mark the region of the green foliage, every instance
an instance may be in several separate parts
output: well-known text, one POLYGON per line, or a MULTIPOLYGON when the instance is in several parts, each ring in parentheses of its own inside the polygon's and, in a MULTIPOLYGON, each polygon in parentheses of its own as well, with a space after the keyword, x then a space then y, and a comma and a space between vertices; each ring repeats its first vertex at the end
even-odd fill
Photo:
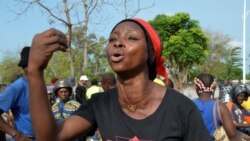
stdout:
POLYGON ((249 80, 250 80, 250 74, 249 72, 246 76, 246 79, 249 80))
POLYGON ((230 38, 226 36, 219 33, 208 31, 206 33, 209 38, 209 42, 208 55, 205 60, 203 64, 193 68, 194 69, 190 71, 189 75, 189 79, 193 79, 198 73, 209 73, 214 75, 217 79, 217 81, 221 81, 227 79, 231 79, 236 80, 241 78, 242 76, 242 71, 240 67, 241 65, 242 67, 241 61, 242 61, 240 57, 241 49, 240 47, 235 47, 230 44, 231 40, 230 38), (195 71, 193 70, 196 69, 195 71), (192 73, 195 72, 197 73, 192 73))
POLYGON ((70 77, 70 71, 69 62, 67 56, 67 54, 63 52, 55 52, 53 55, 53 56, 50 61, 45 71, 45 77, 46 83, 49 83, 51 79, 52 78, 56 77, 57 78, 64 79, 70 77))
POLYGON ((156 30, 162 39, 163 45, 163 49, 162 53, 167 59, 169 64, 168 64, 170 71, 170 75, 177 85, 177 89, 182 90, 184 81, 186 83, 187 72, 192 69, 194 65, 199 65, 204 63, 205 58, 208 54, 208 38, 199 25, 197 21, 191 19, 188 13, 178 13, 172 16, 164 15, 159 15, 153 20, 149 22, 156 30))
MULTIPOLYGON (((87 37, 88 46, 88 52, 87 56, 88 62, 88 67, 84 70, 84 74, 85 74, 91 79, 95 77, 96 78, 102 73, 109 71, 110 71, 110 68, 104 51, 105 47, 106 39, 103 37, 97 38, 95 34, 89 34, 88 39, 87 37)), ((68 60, 68 54, 63 52, 55 52, 45 72, 46 83, 50 82, 51 78, 55 77, 63 79, 70 77, 71 77, 69 61, 68 60)), ((83 54, 82 27, 74 27, 73 29, 72 48, 72 52, 74 61, 75 75, 76 79, 78 79, 83 74, 81 69, 82 69, 83 54)))
POLYGON ((173 66, 181 71, 184 70, 191 68, 194 64, 199 64, 203 63, 204 59, 207 54, 208 43, 208 39, 201 29, 198 25, 198 22, 194 20, 191 20, 189 15, 185 13, 179 13, 173 16, 162 15, 158 15, 154 20, 149 22, 155 27, 155 28, 163 40, 163 55, 167 57, 167 58, 171 64, 171 66, 173 66))
POLYGON ((18 78, 18 77, 22 76, 23 73, 22 68, 18 67, 19 57, 18 59, 17 55, 6 54, 3 58, 3 59, 0 63, 0 84, 8 84, 12 82, 18 78))

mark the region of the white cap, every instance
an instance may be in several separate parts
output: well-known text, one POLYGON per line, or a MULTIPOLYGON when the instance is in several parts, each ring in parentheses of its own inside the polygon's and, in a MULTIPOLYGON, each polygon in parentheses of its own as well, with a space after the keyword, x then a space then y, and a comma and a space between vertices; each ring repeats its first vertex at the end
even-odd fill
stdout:
POLYGON ((88 80, 88 77, 86 75, 82 75, 80 78, 80 80, 86 80, 84 81, 88 80))

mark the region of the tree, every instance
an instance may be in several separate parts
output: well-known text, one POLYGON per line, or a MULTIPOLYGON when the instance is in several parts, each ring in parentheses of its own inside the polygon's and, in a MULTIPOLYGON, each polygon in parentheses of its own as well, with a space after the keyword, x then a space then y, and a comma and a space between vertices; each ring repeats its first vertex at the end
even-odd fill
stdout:
POLYGON ((81 32, 82 36, 81 42, 83 42, 83 46, 80 47, 83 51, 82 63, 80 64, 82 68, 80 73, 84 73, 84 71, 87 67, 88 62, 87 61, 87 56, 88 48, 91 47, 87 42, 87 38, 88 28, 91 16, 94 12, 98 13, 99 8, 101 7, 103 2, 100 0, 79 0, 73 1, 63 0, 63 3, 59 2, 55 2, 38 0, 18 0, 15 2, 20 3, 24 6, 23 9, 16 15, 21 15, 26 13, 31 7, 37 6, 41 8, 41 12, 42 12, 48 15, 49 23, 54 25, 57 21, 58 22, 65 26, 67 30, 68 42, 68 44, 69 48, 67 52, 68 56, 69 64, 71 72, 71 76, 75 77, 75 70, 74 65, 75 67, 75 62, 74 57, 72 53, 71 41, 72 37, 72 27, 76 25, 80 25, 83 27, 81 32), (78 10, 82 10, 84 14, 80 14, 78 13, 82 13, 78 10), (74 21, 71 20, 73 19, 74 21))
MULTIPOLYGON (((106 10, 101 15, 100 12, 104 6, 110 6, 118 12, 121 8, 119 7, 124 7, 123 11, 119 11, 123 13, 126 18, 130 18, 134 16, 141 11, 150 7, 140 7, 141 0, 110 0, 75 0, 73 1, 63 0, 63 2, 54 1, 38 0, 14 0, 19 4, 21 4, 21 9, 19 12, 15 12, 17 15, 17 17, 26 13, 30 8, 38 6, 42 10, 40 11, 48 16, 48 22, 51 24, 61 23, 67 30, 68 40, 68 44, 69 48, 67 52, 68 56, 69 64, 71 72, 71 76, 75 77, 75 73, 79 73, 75 69, 75 59, 72 49, 72 44, 73 35, 72 31, 74 26, 79 26, 81 30, 80 34, 82 38, 78 39, 78 43, 76 43, 78 48, 79 49, 83 50, 81 59, 81 63, 76 65, 80 65, 81 69, 80 73, 84 74, 87 69, 88 65, 88 50, 97 44, 102 44, 107 40, 95 40, 100 42, 95 43, 89 42, 87 38, 88 38, 89 26, 96 24, 105 24, 110 18, 111 12, 106 10), (105 12, 107 16, 103 16, 105 12)), ((16 11, 15 9, 11 11, 16 11)))
POLYGON ((124 15, 124 18, 132 18, 136 16, 139 12, 152 7, 155 5, 153 0, 153 3, 151 3, 147 2, 148 6, 142 7, 141 5, 141 1, 143 1, 145 3, 143 0, 106 0, 105 3, 106 4, 111 5, 116 12, 121 13, 121 15, 124 15))
POLYGON ((7 84, 11 83, 19 77, 22 76, 23 72, 21 68, 19 66, 18 68, 19 57, 18 59, 17 55, 13 55, 13 53, 7 53, 3 58, 3 59, 0 63, 0 77, 1 75, 0 80, 0 84, 7 84))
POLYGON ((240 79, 241 74, 242 76, 242 70, 238 67, 242 66, 241 61, 243 61, 239 57, 241 52, 241 48, 240 47, 236 47, 231 44, 232 39, 229 37, 217 32, 211 31, 206 31, 206 33, 209 38, 209 42, 208 55, 205 59, 205 62, 202 64, 194 67, 190 70, 189 79, 189 80, 193 80, 195 76, 199 73, 208 73, 212 74, 216 77, 217 81, 221 81, 227 79, 240 79))
POLYGON ((158 15, 155 19, 150 22, 154 27, 162 38, 163 46, 163 56, 167 57, 168 62, 169 70, 171 77, 173 80, 177 89, 183 92, 183 86, 187 79, 188 70, 192 68, 195 64, 196 65, 203 63, 205 58, 208 53, 208 38, 202 30, 197 21, 191 19, 188 13, 178 13, 172 16, 164 15, 158 15))

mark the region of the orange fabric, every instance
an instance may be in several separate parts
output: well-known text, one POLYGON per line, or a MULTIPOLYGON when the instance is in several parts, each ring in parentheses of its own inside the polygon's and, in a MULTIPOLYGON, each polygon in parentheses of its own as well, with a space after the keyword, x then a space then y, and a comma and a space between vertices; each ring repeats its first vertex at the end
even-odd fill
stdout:
POLYGON ((232 112, 232 107, 234 103, 231 101, 230 101, 226 103, 226 105, 230 112, 232 112))
POLYGON ((250 123, 250 116, 245 116, 243 117, 244 121, 246 121, 249 125, 250 123))

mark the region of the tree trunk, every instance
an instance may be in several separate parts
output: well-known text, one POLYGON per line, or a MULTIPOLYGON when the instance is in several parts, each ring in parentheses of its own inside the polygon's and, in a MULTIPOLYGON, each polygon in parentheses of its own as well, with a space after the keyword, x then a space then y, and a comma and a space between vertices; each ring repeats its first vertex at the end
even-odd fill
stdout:
POLYGON ((173 81, 175 85, 175 89, 180 92, 183 93, 184 91, 184 85, 187 79, 187 72, 188 71, 184 70, 181 72, 176 70, 174 71, 170 71, 170 72, 172 76, 173 81))
POLYGON ((82 72, 84 75, 84 72, 88 65, 88 46, 87 39, 88 23, 89 18, 88 13, 89 13, 88 8, 88 2, 87 0, 83 0, 84 6, 84 18, 83 33, 83 55, 82 68, 82 72))
POLYGON ((67 20, 68 36, 68 56, 70 67, 71 76, 75 78, 75 71, 74 62, 74 58, 72 52, 71 42, 72 36, 72 25, 70 17, 69 9, 67 4, 67 0, 65 0, 63 1, 64 5, 64 10, 67 20))

